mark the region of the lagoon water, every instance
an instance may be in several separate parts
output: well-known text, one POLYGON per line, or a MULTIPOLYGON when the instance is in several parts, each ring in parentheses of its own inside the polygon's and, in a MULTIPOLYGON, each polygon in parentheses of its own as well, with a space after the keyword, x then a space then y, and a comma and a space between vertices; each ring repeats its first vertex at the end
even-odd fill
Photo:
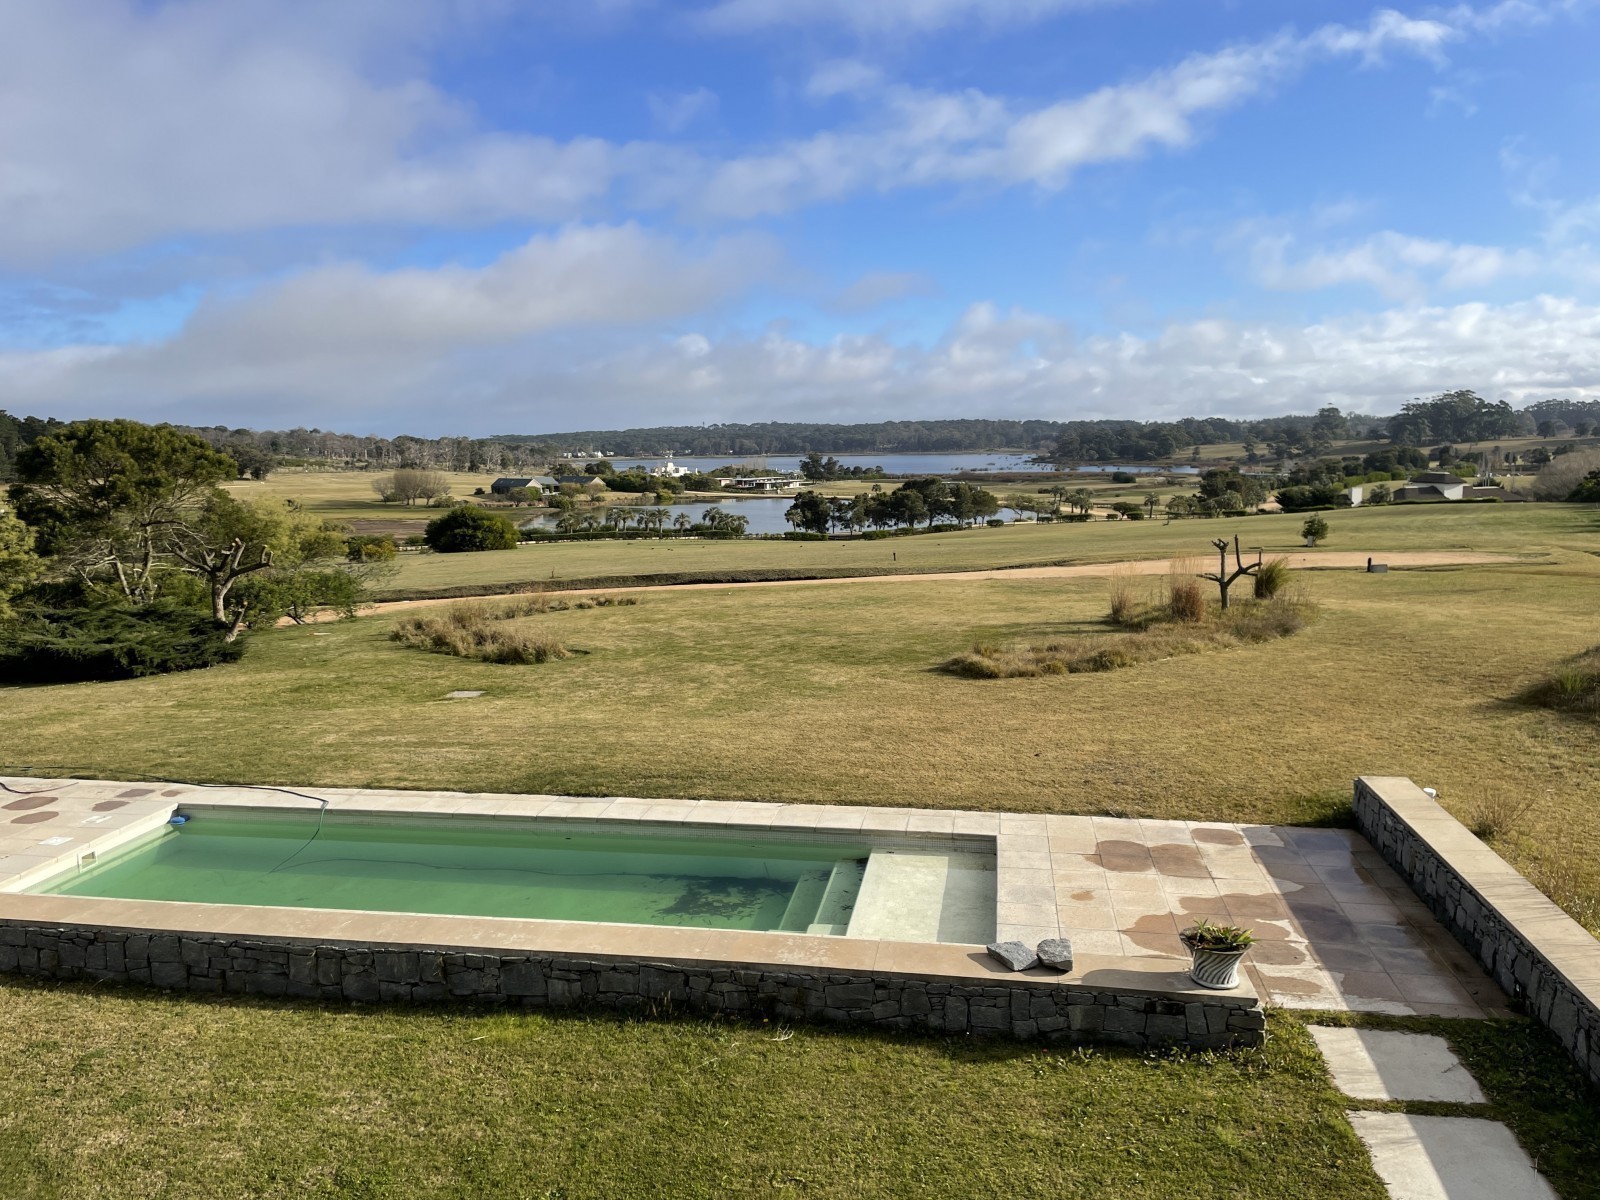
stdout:
MULTIPOLYGON (((938 475, 972 472, 1048 472, 1054 469, 1050 465, 1031 462, 1028 454, 987 452, 980 453, 880 454, 843 454, 833 456, 845 466, 880 467, 888 474, 897 476, 938 475)), ((769 455, 760 456, 684 457, 671 460, 677 465, 692 471, 704 471, 732 465, 754 466, 777 473, 797 472, 801 455, 769 455)), ((1137 474, 1170 473, 1193 474, 1196 469, 1191 466, 1172 467, 1144 465, 1120 465, 1088 464, 1073 469, 1095 473, 1128 472, 1137 474)), ((668 460, 660 458, 617 458, 611 460, 619 470, 640 467, 649 470, 668 460)))

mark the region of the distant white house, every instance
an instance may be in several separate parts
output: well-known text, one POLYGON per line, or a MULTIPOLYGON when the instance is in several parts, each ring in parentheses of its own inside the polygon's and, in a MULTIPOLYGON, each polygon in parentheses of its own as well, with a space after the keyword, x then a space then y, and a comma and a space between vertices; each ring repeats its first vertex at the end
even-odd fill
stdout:
POLYGON ((526 488, 536 488, 543 492, 553 492, 557 490, 557 481, 551 476, 535 476, 533 477, 502 477, 495 480, 490 487, 491 493, 497 495, 508 495, 512 490, 526 488))
POLYGON ((721 487, 737 491, 770 492, 782 491, 799 487, 802 480, 786 476, 762 476, 760 477, 742 477, 720 478, 716 481, 721 487))
MULTIPOLYGON (((1497 485, 1482 485, 1470 483, 1449 472, 1429 471, 1418 474, 1393 490, 1394 502, 1421 501, 1499 500, 1510 502, 1523 502, 1527 497, 1497 485)), ((1348 489, 1353 505, 1360 505, 1364 489, 1358 486, 1348 489)))
POLYGON ((675 465, 670 459, 648 472, 656 477, 679 478, 690 474, 688 469, 675 465))

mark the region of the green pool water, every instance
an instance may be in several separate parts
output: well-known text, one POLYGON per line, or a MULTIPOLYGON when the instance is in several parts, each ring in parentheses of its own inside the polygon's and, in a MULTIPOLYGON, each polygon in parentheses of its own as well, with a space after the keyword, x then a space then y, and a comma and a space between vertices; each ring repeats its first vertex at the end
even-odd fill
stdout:
POLYGON ((328 815, 319 829, 316 816, 200 813, 116 854, 38 886, 36 892, 111 898, 548 919, 843 934, 871 848, 864 845, 797 844, 783 839, 629 831, 541 829, 511 821, 475 821, 445 818, 386 821, 328 815))

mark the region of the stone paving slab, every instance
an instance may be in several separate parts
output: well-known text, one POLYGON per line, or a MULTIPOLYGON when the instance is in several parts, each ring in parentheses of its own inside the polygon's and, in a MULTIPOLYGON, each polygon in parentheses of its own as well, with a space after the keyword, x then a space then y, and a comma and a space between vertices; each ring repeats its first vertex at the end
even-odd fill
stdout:
POLYGON ((1188 957, 1178 932, 1202 916, 1252 927, 1260 940, 1245 961, 1249 984, 1263 1000, 1286 1007, 1461 1017, 1506 1016, 1504 995, 1359 834, 1345 830, 1099 817, 635 798, 489 795, 383 789, 214 787, 25 778, 3 780, 29 796, 0 792, 0 859, 13 859, 0 875, 15 875, 59 853, 80 851, 147 816, 183 803, 229 803, 295 809, 326 801, 330 808, 400 810, 591 821, 642 820, 779 829, 858 830, 995 837, 998 872, 996 938, 1029 943, 1067 934, 1080 955, 1158 959, 1163 969, 1181 972, 1188 957))
POLYGON ((1344 1095, 1359 1099, 1386 1101, 1400 1100, 1482 1104, 1488 1102, 1480 1087, 1442 1037, 1395 1031, 1372 1030, 1312 1025, 1308 1029, 1330 1067, 1335 1085, 1344 1095))
POLYGON ((1537 1171, 1509 1129, 1501 1123, 1475 1118, 1414 1116, 1396 1113, 1355 1112, 1347 1114, 1356 1132, 1369 1149, 1375 1169, 1394 1200, 1559 1200, 1557 1194, 1537 1171))

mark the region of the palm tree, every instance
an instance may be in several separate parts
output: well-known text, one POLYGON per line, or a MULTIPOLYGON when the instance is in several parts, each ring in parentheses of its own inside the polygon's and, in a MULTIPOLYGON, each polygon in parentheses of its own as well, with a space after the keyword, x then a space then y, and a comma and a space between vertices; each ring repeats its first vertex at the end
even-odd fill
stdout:
POLYGON ((675 529, 681 532, 690 528, 693 522, 691 518, 686 513, 680 512, 673 518, 673 525, 675 529))

